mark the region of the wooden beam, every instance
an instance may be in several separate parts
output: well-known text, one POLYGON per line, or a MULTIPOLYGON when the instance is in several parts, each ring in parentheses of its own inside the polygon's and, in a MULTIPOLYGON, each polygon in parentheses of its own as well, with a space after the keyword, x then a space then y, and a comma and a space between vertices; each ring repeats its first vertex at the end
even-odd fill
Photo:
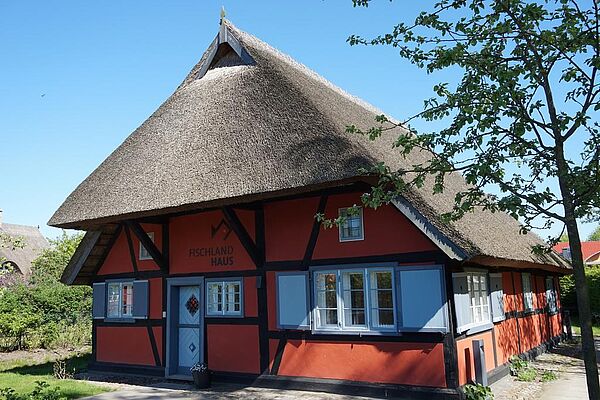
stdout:
POLYGON ((129 227, 125 227, 125 232, 127 240, 132 266, 134 273, 138 272, 137 262, 134 249, 130 231, 129 227))
POLYGON ((75 281, 82 267, 94 248, 101 235, 102 231, 87 231, 70 260, 61 277, 61 282, 70 285, 75 281))
POLYGON ((228 206, 224 206, 222 210, 224 217, 229 226, 235 233, 243 246, 253 261, 256 267, 258 268, 262 266, 262 260, 256 245, 239 219, 237 215, 233 209, 228 206))
MULTIPOLYGON (((302 263, 302 269, 306 270, 309 266, 312 259, 313 254, 321 227, 321 222, 314 218, 313 225, 312 229, 302 263)), ((328 198, 327 194, 320 197, 320 199, 316 213, 319 214, 324 214, 328 198)))
POLYGON ((127 227, 131 229, 155 262, 164 273, 168 272, 168 266, 163 256, 154 243, 147 234, 138 222, 130 220, 124 222, 127 227))

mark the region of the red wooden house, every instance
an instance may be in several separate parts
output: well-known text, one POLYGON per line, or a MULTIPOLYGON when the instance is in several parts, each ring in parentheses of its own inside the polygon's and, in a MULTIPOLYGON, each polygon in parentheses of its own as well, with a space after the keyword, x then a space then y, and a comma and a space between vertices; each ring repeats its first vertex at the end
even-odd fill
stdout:
POLYGON ((382 160, 394 168, 424 155, 413 153, 405 161, 392 147, 393 136, 374 141, 344 132, 347 124, 369 128, 379 112, 263 42, 223 21, 217 37, 174 94, 91 174, 67 199, 50 221, 50 225, 88 231, 63 275, 64 283, 94 285, 93 369, 187 379, 190 365, 205 360, 218 379, 251 381, 259 385, 381 395, 409 395, 424 398, 459 398, 459 387, 474 379, 481 364, 491 379, 504 373, 509 356, 540 351, 562 335, 557 276, 568 272, 568 264, 556 254, 534 255, 531 247, 542 242, 536 235, 519 235, 519 224, 506 214, 477 211, 452 224, 443 223, 439 216, 450 208, 455 193, 466 185, 460 175, 449 176, 445 193, 432 196, 430 186, 408 192, 378 210, 366 208, 338 228, 325 229, 313 218, 317 212, 333 218, 360 202, 360 195, 369 190, 371 179, 359 171, 382 160), (483 340, 474 353, 473 339, 483 340))

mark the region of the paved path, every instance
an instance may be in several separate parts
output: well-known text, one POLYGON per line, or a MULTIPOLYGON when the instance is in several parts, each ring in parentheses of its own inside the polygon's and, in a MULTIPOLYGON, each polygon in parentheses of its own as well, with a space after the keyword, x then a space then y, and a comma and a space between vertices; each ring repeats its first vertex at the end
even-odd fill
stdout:
POLYGON ((160 400, 164 399, 217 400, 248 399, 266 399, 287 400, 300 399, 335 400, 358 399, 368 399, 363 397, 356 397, 315 392, 269 389, 227 384, 220 384, 216 385, 210 390, 194 390, 188 385, 182 385, 166 383, 151 387, 143 386, 129 386, 125 389, 84 398, 88 400, 160 400))
MULTIPOLYGON (((531 382, 519 382, 513 377, 508 376, 493 384, 492 389, 495 395, 495 400, 584 400, 588 398, 585 377, 584 365, 579 348, 579 344, 573 343, 561 343, 559 347, 548 353, 541 355, 530 365, 541 371, 546 370, 555 372, 558 378, 554 381, 546 382, 537 381, 531 382)), ((600 360, 600 341, 596 341, 597 354, 600 360)))
MULTIPOLYGON (((496 400, 587 400, 587 393, 583 363, 578 344, 561 344, 561 345, 550 353, 543 354, 535 361, 530 364, 537 369, 553 371, 559 376, 557 380, 543 383, 538 380, 533 382, 519 382, 513 377, 508 376, 493 384, 492 388, 496 400)), ((360 399, 364 398, 315 392, 269 389, 230 384, 218 384, 209 390, 195 390, 190 384, 156 382, 138 382, 139 386, 103 383, 117 390, 86 398, 90 400, 128 400, 191 399, 195 400, 270 399, 284 400, 301 399, 333 400, 360 399)), ((600 341, 596 341, 596 346, 600 351, 600 341)))

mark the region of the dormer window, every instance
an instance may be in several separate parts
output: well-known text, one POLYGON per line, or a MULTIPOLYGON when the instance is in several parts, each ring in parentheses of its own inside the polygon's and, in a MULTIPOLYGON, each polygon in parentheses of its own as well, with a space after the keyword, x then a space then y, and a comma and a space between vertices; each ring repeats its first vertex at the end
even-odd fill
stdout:
POLYGON ((571 251, 569 247, 566 247, 562 249, 562 255, 565 259, 570 260, 571 260, 571 251))
POLYGON ((345 221, 339 225, 339 236, 340 242, 364 240, 363 214, 363 210, 360 206, 359 208, 343 208, 339 209, 339 217, 345 217, 345 221))

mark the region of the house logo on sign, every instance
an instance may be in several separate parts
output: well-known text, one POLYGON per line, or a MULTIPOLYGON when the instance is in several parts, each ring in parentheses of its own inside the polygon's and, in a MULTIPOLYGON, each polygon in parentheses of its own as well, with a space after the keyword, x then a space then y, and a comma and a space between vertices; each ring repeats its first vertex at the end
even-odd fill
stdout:
POLYGON ((223 219, 221 219, 221 220, 217 226, 211 225, 211 239, 215 239, 219 234, 221 236, 223 240, 227 240, 232 231, 232 230, 227 222, 223 219))
MULTIPOLYGON (((208 258, 211 266, 213 267, 218 266, 229 266, 234 265, 233 246, 229 245, 219 245, 221 246, 189 248, 189 257, 197 257, 208 258)), ((210 231, 210 239, 217 241, 226 241, 229 237, 232 231, 232 230, 228 223, 223 219, 215 226, 211 224, 210 231)))

